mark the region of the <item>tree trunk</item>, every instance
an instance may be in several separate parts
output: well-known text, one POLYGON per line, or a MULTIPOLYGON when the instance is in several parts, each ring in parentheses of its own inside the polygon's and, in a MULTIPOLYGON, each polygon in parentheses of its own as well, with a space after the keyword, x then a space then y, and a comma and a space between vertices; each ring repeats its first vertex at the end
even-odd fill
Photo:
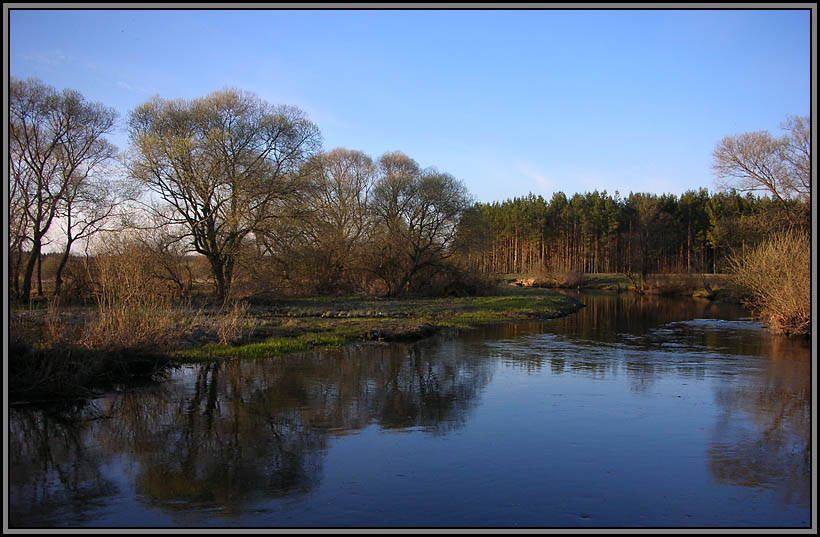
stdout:
POLYGON ((209 255, 208 259, 212 269, 212 273, 215 279, 215 298, 223 302, 227 295, 226 280, 224 270, 224 261, 217 255, 209 255))
POLYGON ((56 297, 60 295, 62 283, 63 283, 62 277, 62 273, 67 263, 69 257, 70 249, 70 244, 71 243, 67 244, 59 263, 56 271, 55 278, 55 289, 53 294, 56 297))
POLYGON ((20 281, 19 283, 20 270, 22 263, 22 241, 21 241, 15 253, 10 251, 9 260, 9 265, 10 281, 11 279, 14 297, 19 299, 20 295, 20 281))
POLYGON ((42 252, 40 251, 37 256, 37 282, 38 296, 43 297, 42 276, 41 270, 42 266, 42 252))
POLYGON ((23 281, 23 286, 21 294, 21 298, 24 302, 28 302, 30 298, 32 280, 34 272, 34 268, 40 256, 41 244, 42 236, 35 236, 32 242, 33 242, 32 250, 26 264, 23 281))
POLYGON ((691 274, 691 251, 692 247, 691 244, 692 240, 691 225, 691 214, 688 222, 687 237, 687 272, 691 274))

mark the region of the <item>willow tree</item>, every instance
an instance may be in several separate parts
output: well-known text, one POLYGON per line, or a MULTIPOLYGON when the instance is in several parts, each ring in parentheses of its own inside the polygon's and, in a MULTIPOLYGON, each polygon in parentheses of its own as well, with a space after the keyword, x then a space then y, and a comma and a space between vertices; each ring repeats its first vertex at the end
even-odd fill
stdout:
POLYGON ((319 150, 321 143, 319 129, 296 107, 270 105, 251 93, 230 89, 192 100, 167 100, 156 97, 138 107, 131 113, 129 125, 133 154, 130 164, 131 173, 159 197, 164 207, 157 207, 157 214, 166 214, 166 223, 181 225, 193 249, 207 258, 215 281, 216 298, 225 299, 230 289, 234 269, 243 241, 286 211, 301 189, 303 181, 298 171, 303 162, 319 150))
POLYGON ((385 282, 389 296, 403 292, 411 287, 414 279, 425 269, 437 267, 453 255, 460 217, 471 204, 467 188, 451 175, 431 169, 422 170, 414 160, 399 152, 384 154, 379 160, 380 176, 374 187, 370 205, 375 224, 372 241, 374 249, 375 273, 385 282))
POLYGON ((372 224, 368 203, 376 173, 376 167, 371 158, 359 151, 338 148, 318 155, 311 160, 305 170, 311 182, 305 205, 309 212, 299 226, 303 239, 307 241, 305 250, 310 253, 317 292, 328 292, 336 290, 350 280, 360 266, 363 245, 369 237, 372 224))

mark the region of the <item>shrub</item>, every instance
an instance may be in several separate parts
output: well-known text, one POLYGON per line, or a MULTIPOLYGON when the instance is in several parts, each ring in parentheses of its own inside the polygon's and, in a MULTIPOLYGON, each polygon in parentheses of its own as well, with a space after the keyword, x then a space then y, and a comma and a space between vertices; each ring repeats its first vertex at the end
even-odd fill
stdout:
POLYGON ((526 287, 565 288, 577 288, 583 286, 585 278, 582 272, 571 270, 560 270, 550 271, 542 266, 535 266, 529 273, 527 277, 518 280, 518 285, 526 287))
POLYGON ((643 291, 648 294, 654 294, 666 296, 683 295, 691 295, 696 291, 702 288, 704 284, 697 276, 689 274, 675 274, 673 275, 655 275, 647 278, 644 282, 643 291))
POLYGON ((498 284, 487 275, 476 272, 454 264, 444 263, 421 271, 411 281, 411 290, 413 294, 432 297, 445 297, 484 296, 494 294, 498 284))
POLYGON ((744 254, 731 257, 730 262, 733 283, 748 293, 748 302, 759 318, 776 333, 797 335, 809 333, 811 328, 811 242, 809 232, 792 230, 777 235, 744 254))
POLYGON ((176 301, 170 296, 158 292, 150 252, 134 241, 112 236, 107 238, 106 246, 94 256, 87 273, 96 305, 93 309, 59 308, 56 301, 50 301, 46 309, 31 312, 18 311, 11 317, 9 355, 10 394, 13 399, 32 399, 85 396, 102 387, 139 378, 148 379, 161 372, 169 363, 169 353, 186 345, 218 342, 226 345, 241 340, 255 325, 247 317, 247 305, 238 302, 226 303, 217 311, 207 312, 195 309, 186 301, 176 301))
POLYGON ((233 344, 242 340, 248 333, 252 332, 257 323, 257 321, 248 318, 248 304, 243 302, 235 301, 223 305, 223 306, 216 315, 212 317, 209 323, 213 328, 220 344, 233 344))
POLYGON ((553 275, 557 283, 557 287, 568 288, 575 288, 583 285, 584 281, 584 275, 582 272, 569 270, 569 271, 554 272, 553 275))
POLYGON ((128 349, 152 352, 162 352, 179 333, 184 313, 174 306, 170 298, 157 293, 153 281, 153 261, 149 251, 138 244, 121 236, 112 235, 106 238, 105 248, 94 257, 92 273, 96 311, 94 317, 86 326, 80 342, 86 348, 112 350, 128 349))

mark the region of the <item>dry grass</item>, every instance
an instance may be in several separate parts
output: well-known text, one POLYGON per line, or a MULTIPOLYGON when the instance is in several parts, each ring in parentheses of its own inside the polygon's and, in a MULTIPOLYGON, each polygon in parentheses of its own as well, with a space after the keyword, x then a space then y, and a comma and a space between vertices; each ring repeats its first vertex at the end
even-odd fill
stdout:
POLYGON ((78 342, 83 346, 90 349, 107 350, 138 349, 145 352, 163 352, 183 330, 187 317, 181 308, 176 307, 169 297, 156 293, 153 283, 153 267, 150 252, 134 242, 118 236, 108 237, 105 249, 94 258, 94 263, 89 269, 94 288, 96 312, 87 324, 78 342))
POLYGON ((749 303, 762 321, 774 331, 778 333, 793 335, 809 334, 811 329, 811 243, 809 234, 804 231, 788 231, 772 238, 742 256, 735 256, 731 261, 733 283, 745 290, 750 296, 749 303))
POLYGON ((523 277, 519 278, 515 284, 520 286, 527 287, 560 288, 577 288, 583 285, 585 280, 585 276, 583 272, 569 270, 561 271, 549 271, 542 267, 535 267, 530 273, 523 277))
POLYGON ((217 311, 211 315, 201 316, 198 321, 198 327, 213 331, 216 340, 219 344, 226 345, 234 344, 246 338, 258 326, 259 321, 248 315, 248 304, 240 301, 234 301, 225 304, 217 311))
POLYGON ((680 274, 664 275, 659 274, 648 276, 644 282, 643 291, 648 294, 655 294, 668 296, 681 295, 691 295, 696 291, 703 288, 703 283, 700 277, 694 274, 680 274))
POLYGON ((56 301, 50 301, 47 307, 31 311, 18 310, 11 316, 9 354, 10 390, 14 399, 85 395, 93 388, 138 377, 152 377, 168 363, 170 353, 187 345, 215 342, 226 344, 240 340, 254 327, 247 319, 247 305, 237 302, 223 304, 219 310, 206 312, 165 294, 158 293, 150 253, 136 243, 117 237, 107 237, 106 248, 96 254, 87 268, 88 280, 93 290, 94 306, 90 308, 60 308, 56 301))

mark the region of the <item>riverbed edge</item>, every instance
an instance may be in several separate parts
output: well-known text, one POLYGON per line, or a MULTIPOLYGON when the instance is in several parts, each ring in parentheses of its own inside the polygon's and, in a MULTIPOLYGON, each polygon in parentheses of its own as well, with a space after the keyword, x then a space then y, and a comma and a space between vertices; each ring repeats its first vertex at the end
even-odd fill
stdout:
MULTIPOLYGON (((255 304, 230 320, 240 324, 232 341, 219 342, 213 329, 195 329, 169 347, 160 345, 144 348, 88 348, 73 342, 46 343, 46 335, 10 338, 7 348, 8 378, 6 389, 9 402, 60 400, 91 397, 152 379, 161 379, 169 369, 186 365, 230 359, 261 359, 296 353, 322 351, 364 342, 409 343, 431 337, 445 329, 472 329, 486 324, 553 319, 573 314, 585 306, 572 296, 553 290, 533 289, 529 290, 502 290, 497 294, 483 297, 374 299, 355 297, 327 297, 299 298, 267 304, 255 304)), ((204 315, 220 315, 221 309, 204 315)), ((196 311, 191 316, 203 316, 202 311, 196 311)), ((70 331, 78 331, 78 327, 69 327, 70 331)))

